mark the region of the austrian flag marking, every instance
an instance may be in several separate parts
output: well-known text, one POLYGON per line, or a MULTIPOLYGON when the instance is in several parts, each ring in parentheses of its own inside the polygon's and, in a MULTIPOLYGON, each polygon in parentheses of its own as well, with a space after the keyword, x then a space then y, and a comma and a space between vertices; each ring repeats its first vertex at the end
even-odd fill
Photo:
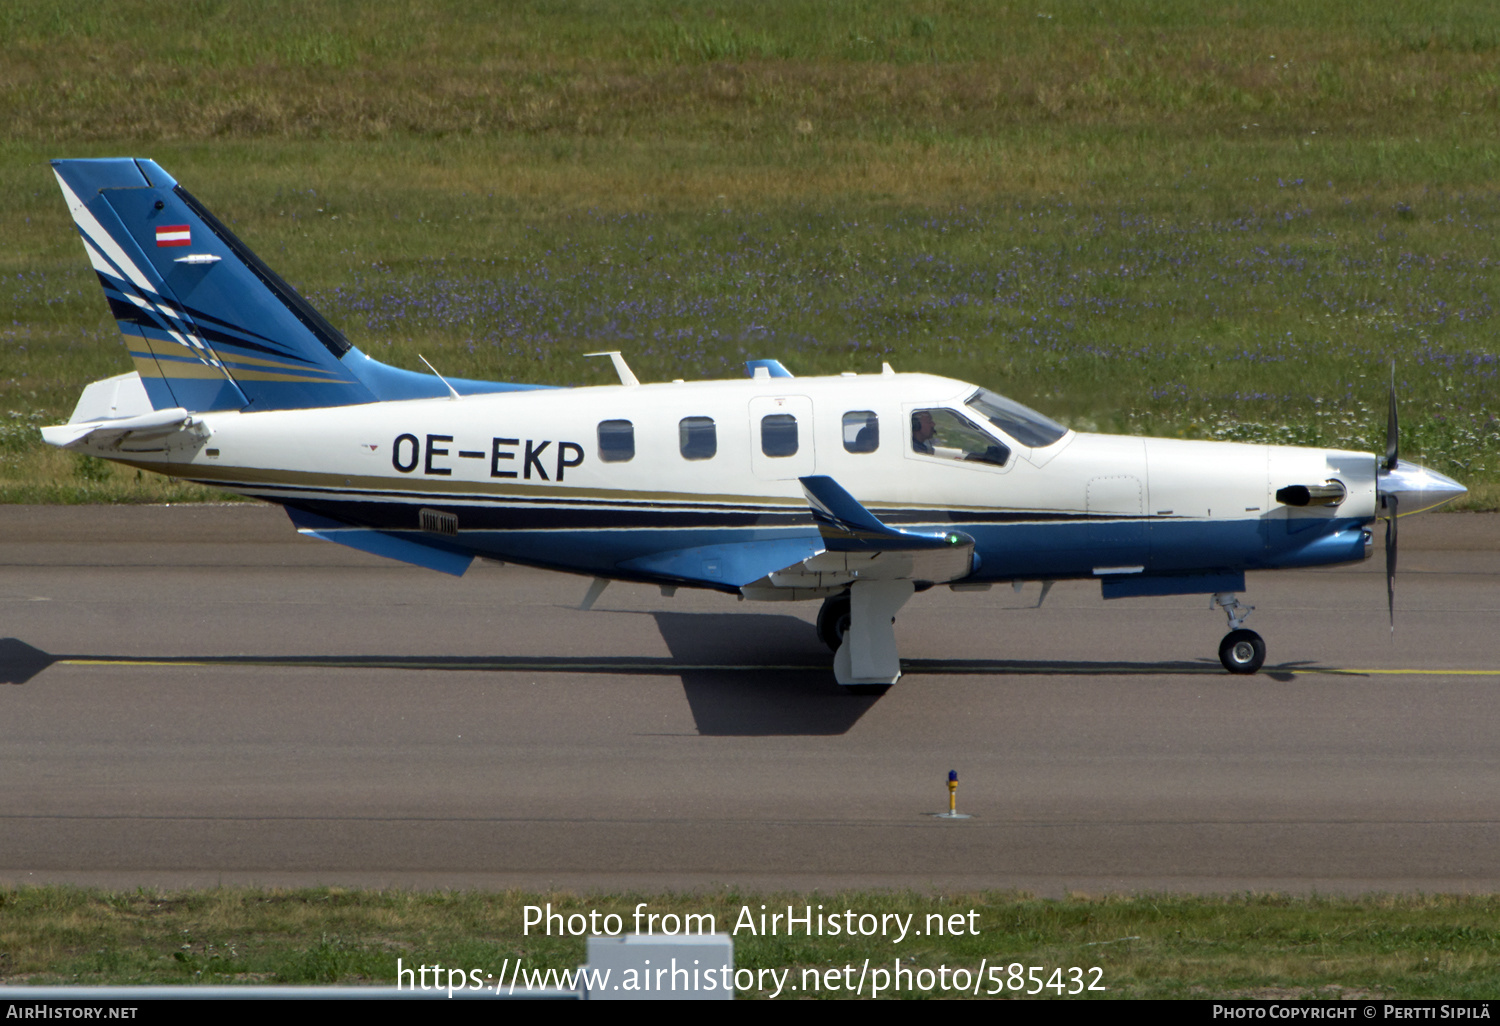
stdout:
POLYGON ((158 247, 186 246, 191 244, 190 225, 162 225, 155 229, 156 243, 158 247))

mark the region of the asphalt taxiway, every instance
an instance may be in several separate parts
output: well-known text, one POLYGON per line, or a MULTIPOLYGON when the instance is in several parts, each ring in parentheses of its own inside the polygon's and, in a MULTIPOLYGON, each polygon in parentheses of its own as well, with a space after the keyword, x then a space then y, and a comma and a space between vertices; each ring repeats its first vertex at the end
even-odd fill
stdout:
POLYGON ((1245 679, 1224 674, 1215 656, 1225 619, 1200 597, 1102 601, 1093 583, 1059 583, 1038 610, 1036 585, 963 595, 937 588, 912 600, 896 627, 907 676, 883 697, 850 697, 837 689, 811 624, 815 603, 738 604, 732 597, 613 584, 590 613, 576 610, 588 580, 480 562, 461 580, 300 538, 274 507, 0 508, 0 883, 80 882, 116 886, 236 883, 558 888, 1016 888, 1042 893, 1161 890, 1498 891, 1500 877, 1500 516, 1446 513, 1403 520, 1395 634, 1388 629, 1381 551, 1353 568, 1252 575, 1245 598, 1270 649, 1265 671, 1245 679), (960 821, 942 821, 948 770, 958 770, 960 821))

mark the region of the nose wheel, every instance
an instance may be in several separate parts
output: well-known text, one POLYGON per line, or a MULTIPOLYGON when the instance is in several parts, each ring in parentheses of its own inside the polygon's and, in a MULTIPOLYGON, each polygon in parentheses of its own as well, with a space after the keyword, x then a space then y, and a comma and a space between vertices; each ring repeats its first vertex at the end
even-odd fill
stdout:
POLYGON ((1253 674, 1263 665, 1266 655, 1266 646, 1262 637, 1254 631, 1247 629, 1239 629, 1229 632, 1222 640, 1219 647, 1219 657, 1226 670, 1233 674, 1253 674))
POLYGON ((1217 606, 1223 610, 1228 620, 1229 632, 1222 640, 1219 647, 1219 657, 1226 670, 1232 674, 1253 674, 1263 665, 1266 655, 1266 646, 1262 637, 1254 631, 1242 628, 1244 621, 1255 608, 1239 602, 1234 593, 1217 593, 1211 598, 1210 608, 1217 606))

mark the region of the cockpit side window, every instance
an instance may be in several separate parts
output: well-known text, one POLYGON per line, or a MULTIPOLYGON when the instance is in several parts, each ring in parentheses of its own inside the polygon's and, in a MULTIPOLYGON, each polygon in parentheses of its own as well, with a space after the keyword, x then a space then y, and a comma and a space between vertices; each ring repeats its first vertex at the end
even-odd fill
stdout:
POLYGON ((911 416, 912 451, 921 454, 950 459, 1004 466, 1010 458, 1010 449, 960 414, 948 409, 935 408, 914 411, 911 416))
POLYGON ((857 454, 866 454, 875 452, 879 445, 879 427, 877 414, 872 411, 851 411, 844 414, 842 420, 843 445, 847 452, 857 454))
POLYGON ((1033 448, 1042 448, 1053 444, 1066 434, 1067 429, 1046 417, 1014 401, 984 389, 979 389, 965 404, 1020 444, 1033 448))

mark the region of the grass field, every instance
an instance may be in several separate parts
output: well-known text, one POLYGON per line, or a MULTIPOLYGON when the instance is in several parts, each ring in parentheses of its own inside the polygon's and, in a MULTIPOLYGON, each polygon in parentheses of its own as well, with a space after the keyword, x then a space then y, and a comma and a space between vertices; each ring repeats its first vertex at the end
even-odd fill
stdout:
POLYGON ((373 356, 414 368, 420 352, 446 373, 557 383, 607 381, 609 367, 581 353, 621 347, 644 379, 738 375, 744 357, 777 356, 799 374, 896 366, 950 374, 1003 390, 1079 428, 1377 447, 1391 362, 1396 361, 1406 453, 1472 486, 1472 506, 1500 505, 1500 424, 1493 415, 1497 350, 1492 340, 1500 18, 1487 4, 1379 2, 1367 5, 1137 3, 992 5, 898 2, 422 4, 16 3, 0 10, 7 60, 0 72, 0 294, 12 311, 0 364, 0 500, 148 502, 210 495, 43 449, 35 426, 65 418, 83 383, 129 367, 44 161, 50 156, 147 155, 160 161, 373 356))
MULTIPOLYGON (((902 965, 917 970, 964 969, 987 996, 1020 997, 1034 985, 1013 983, 1010 965, 1087 969, 1081 980, 1107 987, 1074 998, 1492 998, 1500 987, 1500 932, 1496 899, 1447 897, 1291 898, 1265 896, 1089 898, 1043 901, 1009 893, 764 895, 748 894, 578 896, 557 894, 225 889, 179 892, 111 892, 66 888, 0 890, 0 984, 396 984, 396 958, 406 967, 434 964, 495 975, 521 958, 524 972, 573 969, 584 961, 584 939, 523 933, 526 904, 562 914, 616 913, 629 934, 638 902, 647 902, 649 912, 712 915, 714 927, 734 938, 736 969, 791 971, 783 996, 810 996, 803 982, 831 968, 902 965), (823 906, 823 913, 915 915, 912 926, 921 930, 929 915, 961 916, 966 932, 955 936, 859 937, 755 936, 744 928, 765 904, 769 911, 823 906), (981 965, 1004 967, 994 978, 981 965)), ((958 996, 961 988, 915 985, 898 996, 958 996)), ((815 997, 849 996, 828 986, 826 975, 815 997)), ((771 996, 770 976, 764 989, 751 987, 744 996, 771 996)), ((1076 986, 1067 972, 1056 980, 1066 992, 1076 986)), ((1030 996, 1059 997, 1044 986, 1030 996)))

